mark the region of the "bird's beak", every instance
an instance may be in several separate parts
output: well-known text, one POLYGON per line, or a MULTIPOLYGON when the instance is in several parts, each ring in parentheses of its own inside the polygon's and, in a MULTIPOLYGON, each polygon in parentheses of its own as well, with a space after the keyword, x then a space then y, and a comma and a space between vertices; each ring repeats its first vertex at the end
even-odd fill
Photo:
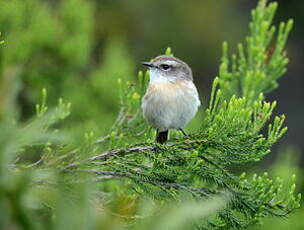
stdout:
POLYGON ((145 66, 149 68, 153 68, 154 66, 152 63, 148 62, 142 62, 142 65, 145 66))

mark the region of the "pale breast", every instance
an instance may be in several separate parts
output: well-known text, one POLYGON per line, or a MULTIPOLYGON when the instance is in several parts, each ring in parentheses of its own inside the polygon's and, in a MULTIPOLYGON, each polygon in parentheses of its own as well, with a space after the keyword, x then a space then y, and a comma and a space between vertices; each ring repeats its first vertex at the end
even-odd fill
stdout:
POLYGON ((197 111, 198 107, 200 103, 197 91, 194 85, 191 81, 182 80, 177 82, 165 82, 154 84, 150 84, 144 97, 142 103, 143 114, 145 118, 150 124, 153 127, 158 129, 162 131, 170 129, 177 129, 182 128, 193 118, 197 111))

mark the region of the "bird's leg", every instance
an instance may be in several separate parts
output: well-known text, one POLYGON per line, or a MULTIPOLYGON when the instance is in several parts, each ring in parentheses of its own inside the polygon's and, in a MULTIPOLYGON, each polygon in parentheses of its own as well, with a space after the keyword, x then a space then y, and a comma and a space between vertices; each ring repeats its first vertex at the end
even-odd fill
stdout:
POLYGON ((184 136, 188 136, 185 131, 181 128, 178 130, 182 132, 184 136))
POLYGON ((164 144, 168 139, 169 130, 165 131, 160 132, 157 128, 156 133, 156 142, 162 144, 164 144))

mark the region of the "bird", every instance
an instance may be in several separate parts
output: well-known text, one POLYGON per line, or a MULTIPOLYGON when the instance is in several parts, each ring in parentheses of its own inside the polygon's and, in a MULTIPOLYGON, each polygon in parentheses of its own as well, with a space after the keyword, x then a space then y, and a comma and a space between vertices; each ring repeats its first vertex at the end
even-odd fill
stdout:
POLYGON ((143 112, 143 116, 148 123, 154 128, 156 129, 156 143, 164 144, 168 140, 169 130, 179 130, 185 135, 187 135, 184 130, 185 126, 193 119, 196 114, 201 103, 197 89, 193 81, 193 76, 191 68, 183 61, 175 57, 166 55, 156 56, 151 62, 142 62, 142 65, 148 68, 149 74, 149 83, 145 94, 142 99, 141 107, 143 112))

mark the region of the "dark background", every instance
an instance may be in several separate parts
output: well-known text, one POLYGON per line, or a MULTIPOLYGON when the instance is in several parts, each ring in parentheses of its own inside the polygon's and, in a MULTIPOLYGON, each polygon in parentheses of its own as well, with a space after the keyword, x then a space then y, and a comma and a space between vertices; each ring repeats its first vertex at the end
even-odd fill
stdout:
MULTIPOLYGON (((142 69, 140 62, 162 54, 168 46, 172 48, 174 55, 187 62, 193 69, 195 81, 203 99, 203 104, 207 102, 212 80, 217 74, 221 55, 221 43, 226 40, 230 46, 230 53, 234 51, 238 42, 242 42, 248 31, 248 25, 250 18, 250 10, 256 6, 257 2, 252 0, 206 1, 189 0, 185 1, 161 0, 155 1, 121 0, 90 0, 86 1, 74 0, 61 1, 57 0, 39 0, 13 1, 1 0, 0 15, 0 30, 6 43, 0 50, 3 76, 0 80, 3 90, 2 101, 9 97, 6 93, 10 88, 17 89, 18 111, 21 120, 25 120, 34 114, 34 107, 40 97, 40 91, 44 86, 48 91, 50 104, 54 105, 60 96, 73 103, 73 115, 70 121, 70 126, 76 129, 76 123, 82 122, 79 133, 92 130, 101 135, 106 133, 118 110, 117 79, 134 80, 137 71, 142 69), (16 84, 7 80, 12 79, 11 75, 15 75, 16 84), (103 118, 99 121, 96 117, 103 118)), ((279 7, 274 22, 277 26, 279 22, 293 18, 295 22, 287 46, 290 62, 287 73, 279 81, 280 87, 266 97, 269 101, 278 100, 277 114, 286 114, 286 125, 290 128, 287 134, 279 144, 297 146, 303 153, 304 147, 303 135, 304 125, 302 120, 304 116, 303 93, 303 30, 304 18, 302 1, 290 0, 288 1, 278 1, 279 7)))
POLYGON ((277 112, 286 114, 286 123, 289 128, 287 135, 283 138, 282 143, 287 144, 287 143, 298 146, 301 150, 302 153, 304 149, 303 133, 304 129, 303 117, 304 119, 304 106, 303 102, 304 96, 304 92, 302 86, 304 82, 302 73, 303 73, 304 48, 303 44, 304 26, 304 16, 303 11, 304 4, 300 1, 293 0, 289 1, 279 1, 279 7, 276 19, 275 21, 278 22, 287 18, 293 18, 295 23, 291 33, 287 48, 290 60, 290 64, 288 66, 288 70, 285 76, 280 81, 280 87, 268 96, 269 100, 276 100, 279 102, 277 112))

